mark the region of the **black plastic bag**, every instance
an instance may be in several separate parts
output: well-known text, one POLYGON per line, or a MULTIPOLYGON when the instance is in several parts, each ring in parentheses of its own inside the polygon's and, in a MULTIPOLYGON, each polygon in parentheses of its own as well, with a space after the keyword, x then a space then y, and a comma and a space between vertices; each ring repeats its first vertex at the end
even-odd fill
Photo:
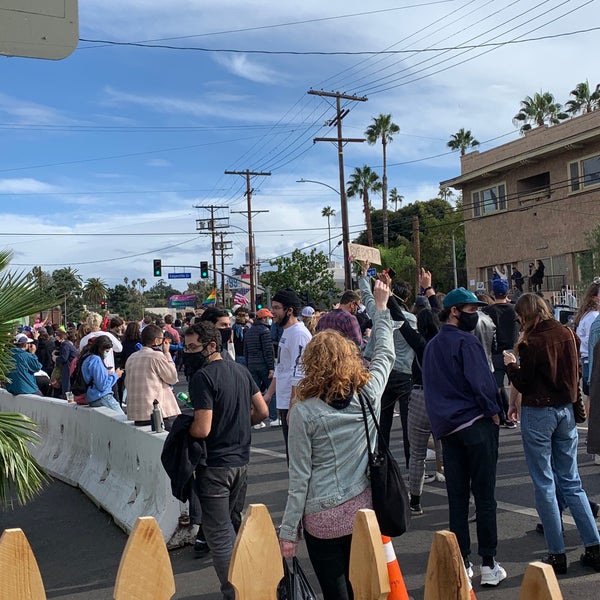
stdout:
POLYGON ((277 600, 317 600, 317 596, 312 588, 306 575, 300 565, 298 560, 295 556, 292 560, 291 569, 287 560, 283 558, 284 576, 279 585, 277 591, 277 600))

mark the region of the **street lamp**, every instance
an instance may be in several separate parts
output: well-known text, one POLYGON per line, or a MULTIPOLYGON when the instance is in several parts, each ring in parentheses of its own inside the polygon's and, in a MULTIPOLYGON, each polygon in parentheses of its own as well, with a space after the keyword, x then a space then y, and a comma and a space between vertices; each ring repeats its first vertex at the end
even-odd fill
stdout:
POLYGON ((348 211, 346 194, 326 183, 320 181, 301 178, 297 183, 312 183, 324 186, 334 191, 340 196, 341 206, 342 239, 343 244, 344 264, 344 281, 345 289, 352 289, 351 280, 351 276, 349 256, 348 245, 350 241, 349 236, 348 211))

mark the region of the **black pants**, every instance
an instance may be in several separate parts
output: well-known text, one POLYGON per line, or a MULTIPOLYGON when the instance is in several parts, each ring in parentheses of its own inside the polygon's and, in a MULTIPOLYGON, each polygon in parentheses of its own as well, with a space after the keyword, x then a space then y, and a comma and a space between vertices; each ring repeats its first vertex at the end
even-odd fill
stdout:
POLYGON ((349 570, 350 552, 352 536, 351 535, 330 539, 322 539, 314 537, 305 531, 304 534, 309 557, 322 590, 324 600, 353 600, 353 593, 349 578, 349 570))
POLYGON ((407 468, 409 463, 410 449, 408 434, 408 407, 412 385, 412 376, 393 370, 392 369, 381 399, 381 411, 380 424, 384 441, 389 447, 394 410, 397 402, 398 402, 402 428, 405 459, 407 468))

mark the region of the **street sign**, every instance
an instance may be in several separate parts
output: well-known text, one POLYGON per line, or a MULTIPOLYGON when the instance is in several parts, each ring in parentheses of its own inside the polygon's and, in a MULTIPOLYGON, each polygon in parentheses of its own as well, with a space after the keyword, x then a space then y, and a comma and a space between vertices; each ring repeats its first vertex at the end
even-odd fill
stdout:
POLYGON ((372 277, 376 277, 377 272, 376 269, 371 267, 367 271, 367 276, 372 277))
POLYGON ((186 279, 191 278, 191 273, 181 272, 179 273, 168 273, 168 279, 186 279))

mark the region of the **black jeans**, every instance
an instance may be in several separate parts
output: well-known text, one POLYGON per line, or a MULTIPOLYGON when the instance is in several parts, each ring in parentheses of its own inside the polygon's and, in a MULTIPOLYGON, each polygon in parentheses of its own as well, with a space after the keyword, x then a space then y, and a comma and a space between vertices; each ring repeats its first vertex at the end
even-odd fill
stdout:
POLYGON ((322 539, 314 537, 305 531, 304 535, 309 556, 323 593, 323 600, 353 600, 353 593, 349 578, 349 570, 350 552, 352 536, 351 535, 330 539, 322 539))
POLYGON ((482 557, 496 555, 497 541, 496 508, 495 490, 498 453, 499 427, 489 418, 481 418, 468 427, 442 438, 444 462, 449 511, 449 528, 455 534, 463 557, 468 557, 471 551, 468 519, 470 494, 472 490, 476 507, 476 527, 478 542, 478 554, 482 557))
POLYGON ((408 436, 408 407, 412 385, 412 376, 393 370, 392 370, 381 398, 381 411, 380 424, 384 441, 389 447, 393 415, 396 403, 398 401, 402 428, 404 451, 407 469, 409 464, 410 448, 408 436))
POLYGON ((247 487, 247 465, 237 467, 199 467, 196 471, 196 485, 202 512, 202 528, 213 559, 213 565, 221 584, 221 591, 225 600, 234 600, 235 594, 233 587, 228 581, 228 571, 236 534, 241 522, 241 512, 244 505, 247 487))

